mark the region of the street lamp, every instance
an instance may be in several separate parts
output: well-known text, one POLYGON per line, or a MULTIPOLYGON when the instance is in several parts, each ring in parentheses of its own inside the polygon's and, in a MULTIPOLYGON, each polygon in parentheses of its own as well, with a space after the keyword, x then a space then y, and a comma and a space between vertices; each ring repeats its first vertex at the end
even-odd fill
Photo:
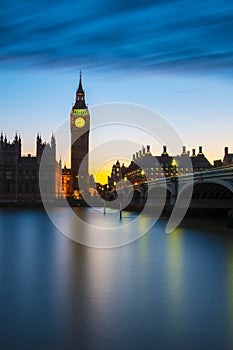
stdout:
POLYGON ((144 183, 145 177, 145 172, 143 168, 141 171, 142 182, 144 183))
POLYGON ((175 177, 176 177, 177 173, 177 163, 175 159, 173 159, 172 162, 172 176, 175 177))

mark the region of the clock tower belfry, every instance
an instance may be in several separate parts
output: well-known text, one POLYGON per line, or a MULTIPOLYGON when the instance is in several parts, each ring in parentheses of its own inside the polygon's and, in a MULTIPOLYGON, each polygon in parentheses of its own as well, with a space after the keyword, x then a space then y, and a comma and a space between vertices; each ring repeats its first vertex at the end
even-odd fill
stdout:
POLYGON ((90 115, 85 100, 85 94, 82 85, 82 76, 80 71, 79 85, 76 93, 76 99, 75 103, 72 108, 70 116, 71 142, 71 166, 73 185, 73 191, 79 191, 81 182, 87 186, 89 181, 88 168, 88 163, 89 141, 90 119, 90 115))

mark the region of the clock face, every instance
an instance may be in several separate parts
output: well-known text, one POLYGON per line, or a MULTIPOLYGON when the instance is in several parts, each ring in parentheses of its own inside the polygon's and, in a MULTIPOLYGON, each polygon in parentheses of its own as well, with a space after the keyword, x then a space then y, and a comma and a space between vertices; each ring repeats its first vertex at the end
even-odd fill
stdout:
POLYGON ((75 119, 75 124, 77 128, 83 128, 85 125, 85 120, 81 117, 77 117, 79 118, 75 119))

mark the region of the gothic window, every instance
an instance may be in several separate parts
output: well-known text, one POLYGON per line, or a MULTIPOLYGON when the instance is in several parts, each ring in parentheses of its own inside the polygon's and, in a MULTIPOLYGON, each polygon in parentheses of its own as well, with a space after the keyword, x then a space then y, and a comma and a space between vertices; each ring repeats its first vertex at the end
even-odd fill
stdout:
POLYGON ((11 180, 12 178, 12 172, 10 171, 6 171, 6 180, 11 180))

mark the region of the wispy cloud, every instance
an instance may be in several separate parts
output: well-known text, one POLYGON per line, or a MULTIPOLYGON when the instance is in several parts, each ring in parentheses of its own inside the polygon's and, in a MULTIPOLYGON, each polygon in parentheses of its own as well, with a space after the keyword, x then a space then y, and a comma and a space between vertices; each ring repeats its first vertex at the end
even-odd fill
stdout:
POLYGON ((35 65, 58 66, 63 67, 78 66, 123 68, 156 70, 179 69, 190 71, 196 70, 214 72, 233 72, 233 1, 191 1, 184 0, 168 1, 138 1, 121 0, 111 2, 106 0, 91 1, 51 0, 19 1, 10 0, 1 2, 0 25, 0 60, 4 65, 12 65, 18 67, 35 65))

